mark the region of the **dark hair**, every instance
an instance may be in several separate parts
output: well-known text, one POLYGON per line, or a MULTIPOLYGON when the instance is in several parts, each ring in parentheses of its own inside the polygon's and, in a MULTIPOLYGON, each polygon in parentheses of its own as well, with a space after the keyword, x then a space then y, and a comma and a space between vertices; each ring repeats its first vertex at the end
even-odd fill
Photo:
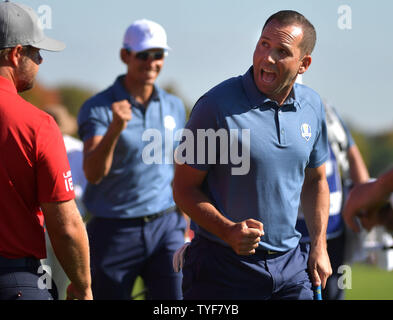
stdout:
POLYGON ((303 54, 311 54, 315 46, 316 40, 316 32, 314 26, 301 14, 295 11, 291 10, 282 10, 270 16, 265 23, 262 30, 263 31, 268 24, 273 20, 278 22, 281 26, 296 25, 300 26, 303 31, 303 36, 302 41, 300 45, 301 51, 302 49, 303 54))

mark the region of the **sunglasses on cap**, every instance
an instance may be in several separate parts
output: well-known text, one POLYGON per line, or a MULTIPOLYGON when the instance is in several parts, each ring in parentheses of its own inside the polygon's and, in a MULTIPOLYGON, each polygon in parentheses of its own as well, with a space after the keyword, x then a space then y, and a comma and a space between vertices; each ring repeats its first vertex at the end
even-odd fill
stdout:
POLYGON ((160 60, 164 58, 165 55, 166 57, 166 52, 164 51, 143 51, 135 54, 135 57, 139 60, 146 61, 149 59, 156 60, 160 60))

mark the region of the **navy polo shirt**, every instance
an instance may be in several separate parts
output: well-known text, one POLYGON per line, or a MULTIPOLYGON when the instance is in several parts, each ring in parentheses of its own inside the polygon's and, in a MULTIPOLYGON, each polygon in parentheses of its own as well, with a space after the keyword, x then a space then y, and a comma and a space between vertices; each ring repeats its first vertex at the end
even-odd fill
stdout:
MULTIPOLYGON (((253 71, 252 66, 244 75, 227 80, 212 89, 199 99, 194 108, 185 129, 191 131, 197 144, 201 145, 201 134, 198 141, 198 134, 209 129, 216 131, 222 129, 227 130, 228 144, 220 144, 217 137, 215 147, 217 157, 208 156, 211 146, 205 138, 205 149, 199 146, 194 149, 194 160, 187 159, 186 163, 194 168, 207 171, 207 175, 202 188, 218 210, 225 216, 235 222, 251 218, 261 221, 264 225, 265 235, 261 237, 260 248, 277 251, 285 251, 296 247, 301 236, 295 228, 302 187, 306 168, 315 168, 321 166, 328 158, 327 134, 323 104, 318 94, 304 85, 295 84, 289 98, 280 108, 275 101, 269 99, 257 89, 253 79, 253 71), (234 154, 230 149, 235 146, 238 157, 230 157, 234 154), (232 169, 243 167, 240 174, 232 169), (239 164, 239 158, 244 158, 239 164)), ((197 225, 195 233, 226 245, 223 241, 197 225)), ((186 142, 187 135, 178 147, 182 148, 186 142)))
POLYGON ((124 76, 119 76, 112 86, 94 96, 85 102, 78 115, 79 135, 83 142, 95 136, 104 136, 112 120, 111 104, 116 101, 127 99, 132 104, 132 118, 121 134, 115 148, 112 165, 108 175, 97 185, 88 184, 84 196, 84 201, 87 209, 95 216, 113 218, 134 218, 154 214, 175 205, 173 200, 171 183, 173 179, 173 152, 175 145, 174 136, 176 132, 184 128, 185 120, 185 107, 180 99, 155 86, 152 98, 146 108, 139 104, 126 90, 123 84, 124 76))

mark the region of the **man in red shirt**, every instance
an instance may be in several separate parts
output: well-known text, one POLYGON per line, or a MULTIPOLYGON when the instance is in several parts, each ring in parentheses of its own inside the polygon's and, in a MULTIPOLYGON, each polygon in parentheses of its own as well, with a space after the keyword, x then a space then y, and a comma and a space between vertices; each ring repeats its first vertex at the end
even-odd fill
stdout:
POLYGON ((55 252, 71 283, 67 291, 70 299, 92 299, 88 241, 84 225, 75 203, 71 173, 62 136, 58 127, 53 118, 21 98, 17 93, 31 88, 42 60, 39 50, 59 51, 65 48, 63 43, 47 38, 38 24, 38 17, 30 7, 8 1, 0 3, 0 232, 0 299, 52 299, 57 297, 48 290, 52 287, 51 279, 47 277, 43 278, 40 260, 46 257, 44 221, 55 252))

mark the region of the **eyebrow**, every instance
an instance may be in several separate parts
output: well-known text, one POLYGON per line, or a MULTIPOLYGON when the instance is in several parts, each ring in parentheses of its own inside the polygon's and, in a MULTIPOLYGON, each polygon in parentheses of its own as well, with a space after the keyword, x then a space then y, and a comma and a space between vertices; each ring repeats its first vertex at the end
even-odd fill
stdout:
MULTIPOLYGON (((291 47, 285 43, 282 43, 281 41, 280 46, 288 50, 291 50, 291 47)), ((261 35, 260 39, 262 39, 272 41, 272 39, 270 37, 261 35)))
MULTIPOLYGON (((288 44, 282 43, 281 42, 280 47, 287 49, 288 50, 292 49, 289 47, 291 46, 286 45, 288 44)), ((261 39, 267 40, 271 41, 271 38, 265 36, 261 36, 260 40, 261 39)))

